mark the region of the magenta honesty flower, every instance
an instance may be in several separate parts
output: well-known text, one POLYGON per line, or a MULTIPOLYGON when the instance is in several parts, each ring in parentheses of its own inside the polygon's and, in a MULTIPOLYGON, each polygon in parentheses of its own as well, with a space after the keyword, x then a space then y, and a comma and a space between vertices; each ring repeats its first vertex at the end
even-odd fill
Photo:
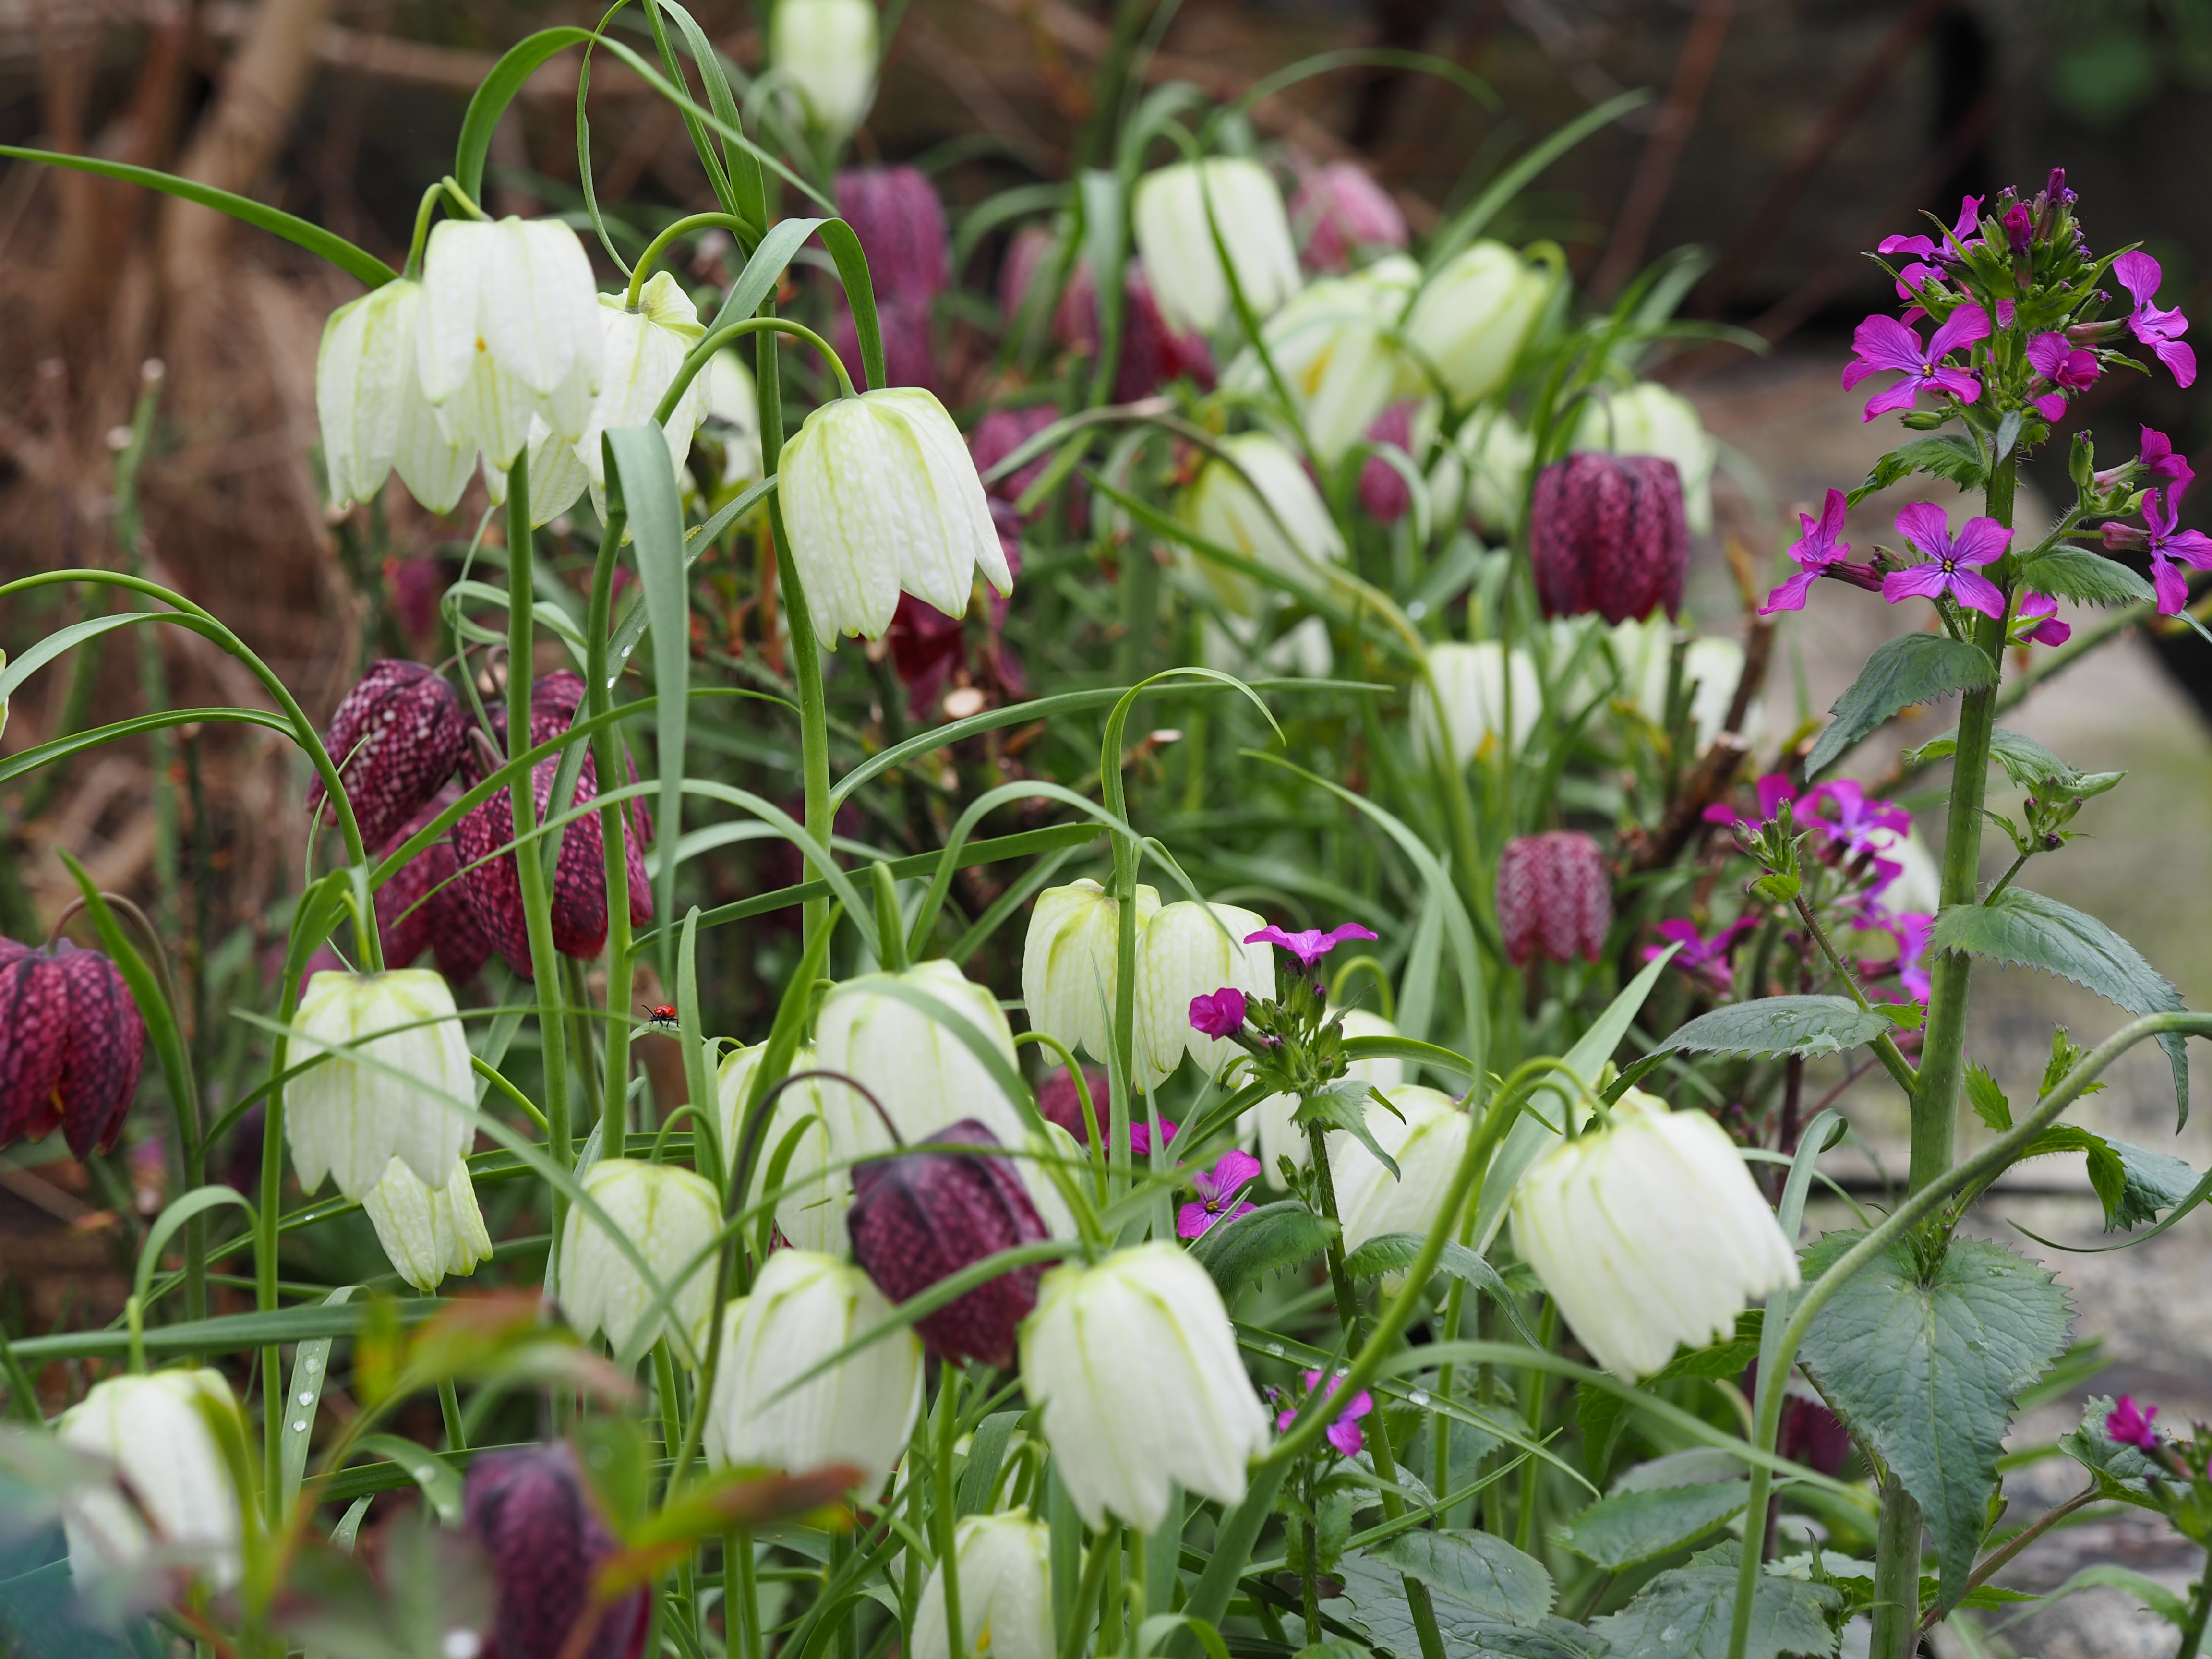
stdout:
POLYGON ((2107 1416, 2106 1425, 2107 1434, 2115 1442, 2135 1446, 2144 1451, 2156 1451, 2161 1444, 2154 1424, 2160 1408, 2155 1405, 2140 1409, 2130 1395, 2122 1395, 2107 1416))
POLYGON ((2057 601, 2055 598, 2030 592, 2024 594, 2018 615, 2017 628, 2034 621, 2037 625, 2025 629, 2020 635, 2022 640, 2048 646, 2063 645, 2070 637, 2071 625, 2057 617, 2057 601))
MULTIPOLYGON (((1357 1456, 1364 1445, 1358 1421, 1375 1409, 1371 1394, 1364 1389, 1353 1396, 1344 1411, 1328 1429, 1326 1437, 1330 1443, 1343 1457, 1357 1456)), ((1306 1370, 1301 1373, 1308 1397, 1322 1388, 1324 1374, 1318 1370, 1306 1370)), ((1296 1407, 1288 1407, 1279 1411, 1275 1423, 1279 1432, 1287 1430, 1298 1414, 1296 1407)))
MULTIPOLYGON (((1144 1121, 1133 1121, 1129 1127, 1128 1135, 1130 1149, 1133 1156, 1148 1157, 1152 1150, 1150 1125, 1144 1121)), ((1178 1124, 1163 1118, 1160 1122, 1162 1144, 1164 1147, 1173 1140, 1178 1130, 1178 1124)))
POLYGON ((2102 369, 2093 352, 2072 346, 2063 334, 2049 331, 2033 337, 2026 351, 2030 362, 2056 389, 2033 400, 2035 408, 2048 422, 2058 419, 2065 411, 2068 393, 2086 389, 2098 379, 2102 369))
POLYGON ((1784 803, 1794 803, 1801 798, 1786 775, 1777 773, 1761 775, 1755 787, 1759 814, 1754 820, 1721 801, 1708 806, 1702 815, 1705 822, 1733 825, 1762 825, 1774 820, 1784 803))
POLYGON ((1952 242, 1971 247, 1966 238, 1977 228, 1983 197, 1962 196, 1959 214, 1948 241, 1940 241, 1923 234, 1889 236, 1877 246, 1881 253, 1911 252, 1926 258, 1955 261, 1959 256, 1952 242))
POLYGON ((1924 348, 1917 332, 1895 319, 1870 315, 1857 326, 1853 341, 1856 360, 1843 370, 1842 386, 1850 390, 1872 374, 1889 370, 1904 370, 1905 378, 1869 400, 1862 419, 1870 421, 1880 414, 1911 408, 1923 391, 1936 391, 1967 403, 1977 400, 1981 387, 1972 371, 1944 365, 1942 360, 1952 352, 1989 337, 1990 321, 1978 306, 1963 305, 1940 327, 1924 348))
MULTIPOLYGON (((1702 975, 1723 992, 1733 988, 1733 972, 1728 958, 1738 937, 1755 926, 1754 918, 1742 917, 1718 931, 1708 940, 1690 921, 1672 918, 1657 923, 1654 928, 1664 940, 1682 947, 1674 958, 1674 965, 1684 972, 1702 975)), ((1666 952, 1663 945, 1646 946, 1643 957, 1647 962, 1656 960, 1666 952)))
POLYGON ((1247 997, 1236 987, 1223 987, 1213 994, 1194 996, 1190 1002, 1189 1017, 1191 1026, 1204 1034, 1216 1039, 1232 1037, 1243 1030, 1247 1013, 1247 997))
POLYGON ((1853 926, 1858 931, 1884 933, 1891 938, 1897 953, 1895 962, 1903 989, 1911 1000, 1925 1004, 1932 990, 1929 973, 1924 960, 1931 937, 1934 915, 1917 912, 1891 913, 1872 903, 1853 926))
POLYGON ((1773 589, 1760 609, 1760 615, 1771 615, 1778 611, 1802 611, 1812 583, 1831 566, 1847 558, 1851 546, 1838 539, 1845 522, 1848 500, 1842 490, 1831 487, 1826 492, 1822 511, 1817 522, 1810 514, 1799 514, 1802 536, 1787 550, 1790 557, 1802 568, 1773 589))
POLYGON ((1273 924, 1246 937, 1244 943, 1268 943, 1291 951, 1310 969, 1320 957, 1333 950, 1336 945, 1353 939, 1375 941, 1380 936, 1358 923, 1346 922, 1325 933, 1314 928, 1290 933, 1273 924))
POLYGON ((2138 463, 2152 476, 2174 480, 2173 495, 2178 500, 2193 481, 2193 470, 2185 459, 2174 451, 2171 441, 2163 434, 2144 426, 2140 428, 2141 446, 2138 463))
POLYGON ((1240 1194, 1262 1170, 1258 1160, 1240 1150, 1231 1149, 1224 1154, 1211 1171, 1194 1174, 1192 1183, 1197 1200, 1182 1206, 1178 1214, 1177 1234, 1184 1239, 1197 1239, 1218 1223, 1232 1221, 1256 1209, 1255 1204, 1240 1200, 1240 1194))
POLYGON ((1909 596, 1935 599, 1947 592, 1962 606, 1994 617, 2002 617, 2006 602, 2003 592, 1972 568, 1992 562, 2006 553, 2014 532, 1990 517, 1971 518, 1954 539, 1950 533, 1947 513, 1933 502, 1914 502, 1899 512, 1895 521, 1898 530, 1927 562, 1886 575, 1881 591, 1885 599, 1893 605, 1909 596))
POLYGON ((2179 338, 2188 328, 2188 320, 2178 308, 2161 310, 2154 303, 2163 276, 2157 259, 2138 250, 2120 256, 2112 263, 2112 274, 2135 301, 2135 308, 2128 320, 2134 334, 2172 374, 2178 386, 2185 388, 2192 384, 2197 372, 2194 349, 2179 338))
POLYGON ((2212 538, 2197 530, 2177 530, 2177 488, 2151 493, 2144 503, 2143 511, 2158 609, 2162 615, 2178 615, 2188 601, 2187 582, 2172 561, 2179 560, 2198 570, 2212 569, 2212 538))
POLYGON ((1802 821, 1822 830, 1848 854, 1888 849, 1890 835, 1903 836, 1911 830, 1911 813, 1880 797, 1869 800, 1857 780, 1838 779, 1819 786, 1808 793, 1816 815, 1821 804, 1834 807, 1833 819, 1810 815, 1802 821))

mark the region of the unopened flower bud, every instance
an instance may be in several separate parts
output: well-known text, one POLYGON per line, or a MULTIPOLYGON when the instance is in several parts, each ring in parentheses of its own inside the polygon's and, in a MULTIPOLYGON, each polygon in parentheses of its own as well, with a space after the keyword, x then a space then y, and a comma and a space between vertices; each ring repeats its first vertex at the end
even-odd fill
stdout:
POLYGON ((1142 1531, 1158 1528, 1166 1513, 1171 1484, 1232 1506, 1244 1499, 1249 1462, 1266 1449, 1268 1421, 1239 1358, 1232 1327, 1213 1281, 1194 1259, 1172 1243, 1158 1241, 1114 1252, 1095 1266, 1063 1265, 1043 1276, 1038 1308, 1020 1333, 1021 1370, 1031 1400, 1038 1405, 1056 1468, 1086 1525, 1101 1527, 1108 1512, 1142 1531), (1141 1389, 1128 1385, 1132 1376, 1145 1378, 1141 1389))
POLYGON ((1611 1108, 1611 1127, 1595 1127, 1543 1155, 1522 1178, 1511 1204, 1514 1245, 1553 1295, 1575 1335, 1602 1365, 1631 1382, 1660 1370, 1681 1344, 1701 1345, 1732 1333, 1737 1315, 1753 1301, 1799 1282, 1796 1256, 1726 1133, 1703 1110, 1669 1111, 1665 1103, 1632 1089, 1611 1108))
MULTIPOLYGON (((1311 1148, 1306 1131, 1293 1121, 1298 1102, 1295 1095, 1278 1094, 1266 1097, 1240 1121, 1240 1131, 1256 1127, 1263 1176, 1273 1184, 1279 1182, 1279 1160, 1288 1157, 1295 1169, 1304 1170, 1310 1165, 1311 1148)), ((1390 1092, 1407 1081, 1405 1062, 1394 1058, 1352 1060, 1346 1066, 1346 1076, 1390 1092)), ((1345 1038, 1401 1036, 1399 1030, 1389 1019, 1363 1009, 1352 1008, 1341 1012, 1341 1032, 1345 1038)))
POLYGON ((295 1065, 326 1053, 323 1062, 301 1073, 288 1086, 284 1126, 303 1191, 313 1194, 328 1172, 346 1197, 362 1200, 383 1179, 387 1165, 397 1156, 426 1184, 443 1188, 474 1137, 463 1111, 474 1102, 474 1082, 469 1054, 450 988, 440 975, 428 970, 398 969, 378 974, 320 971, 310 977, 293 1022, 290 1058, 295 1065))
POLYGON ((1539 953, 1550 960, 1565 963, 1578 956, 1598 961, 1612 921, 1611 880, 1601 850, 1593 838, 1578 831, 1555 831, 1509 840, 1500 854, 1496 898, 1498 923, 1509 961, 1518 967, 1539 953))
POLYGON ((60 1127, 74 1157, 112 1150, 120 1135, 140 1078, 145 1034, 143 1023, 120 972, 106 956, 63 939, 43 950, 0 938, 0 1146, 22 1138, 39 1139, 60 1127))
POLYGON ((1355 1250, 1371 1239, 1394 1233, 1427 1234, 1438 1222, 1472 1130, 1470 1115, 1439 1091, 1417 1085, 1401 1085, 1386 1091, 1387 1108, 1370 1096, 1363 1109, 1368 1132, 1400 1167, 1395 1176, 1356 1136, 1340 1133, 1331 1135, 1328 1142, 1331 1175, 1346 1251, 1355 1250))
MULTIPOLYGON (((1119 901, 1094 881, 1085 878, 1039 893, 1033 907, 1023 955, 1023 993, 1030 1027, 1099 1060, 1109 1059, 1118 976, 1119 901)), ((1139 939, 1161 904, 1157 889, 1139 884, 1135 896, 1134 922, 1139 939)))
POLYGON ((720 1364, 708 1413, 703 1443, 710 1463, 763 1464, 798 1474, 842 1463, 855 1470, 863 1490, 879 1487, 905 1450, 922 1401, 922 1346, 911 1330, 896 1330, 820 1371, 817 1367, 890 1316, 891 1307, 861 1269, 828 1255, 793 1249, 771 1254, 748 1297, 727 1304, 720 1364))
POLYGON ((441 1187, 424 1182, 403 1159, 394 1156, 386 1165, 384 1176, 361 1200, 388 1259, 404 1282, 426 1293, 435 1289, 447 1275, 471 1276, 478 1264, 492 1260, 493 1249, 465 1162, 456 1158, 450 1177, 441 1187))
POLYGON ((769 41, 771 67, 794 90, 810 121, 831 138, 842 138, 858 129, 866 118, 876 94, 879 24, 873 0, 780 0, 772 13, 769 41))
POLYGON ((240 1496, 209 1418, 228 1417, 235 1433, 245 1433, 234 1395, 220 1371, 201 1368, 113 1376, 95 1384, 59 1421, 56 1436, 65 1447, 111 1462, 131 1496, 104 1486, 80 1493, 65 1513, 64 1526, 71 1575, 81 1587, 142 1567, 155 1551, 191 1569, 212 1590, 222 1591, 238 1583, 242 1570, 240 1496))
POLYGON ((1581 452, 1543 469, 1536 483, 1531 518, 1530 554, 1539 599, 1547 617, 1596 613, 1612 623, 1644 617, 1662 605, 1671 617, 1680 610, 1690 544, 1680 478, 1674 463, 1656 456, 1617 456, 1581 452))
POLYGON ((1415 684, 1412 721, 1414 750, 1425 766, 1444 763, 1455 770, 1502 746, 1509 753, 1518 752, 1529 738, 1542 707, 1542 685, 1532 656, 1517 647, 1510 653, 1498 641, 1483 641, 1471 644, 1448 641, 1428 647, 1428 676, 1415 684))
MULTIPOLYGON (((1044 1240, 1048 1235, 1013 1162, 1006 1157, 933 1150, 934 1146, 996 1146, 996 1137, 981 1122, 966 1119, 896 1156, 858 1164, 851 1172, 856 1198, 846 1218, 854 1256, 890 1301, 899 1303, 999 1252, 1044 1240)), ((1041 1263, 1008 1270, 915 1322, 926 1346, 940 1359, 975 1359, 1003 1370, 1012 1364, 1016 1327, 1035 1308, 1041 1263)))
POLYGON ((1225 325, 1234 314, 1231 291, 1213 240, 1217 229, 1245 302, 1255 314, 1264 319, 1298 289, 1302 281, 1281 196, 1264 166, 1243 158, 1215 157, 1201 161, 1176 162, 1146 174, 1138 182, 1132 212, 1134 234, 1164 316, 1172 327, 1211 331, 1225 325))
POLYGON ((1359 165, 1334 161, 1307 173, 1290 204, 1291 220, 1302 238, 1301 259, 1310 271, 1336 273, 1350 269, 1354 249, 1376 246, 1404 249, 1410 240, 1407 222, 1395 200, 1359 165))
POLYGON ((1404 330, 1410 345, 1433 366, 1456 407, 1466 408, 1480 401, 1504 384, 1552 290, 1554 277, 1542 268, 1525 263, 1517 252, 1500 242, 1480 240, 1448 260, 1428 278, 1407 319, 1404 330))
POLYGON ((593 1164, 580 1178, 583 1188, 652 1269, 649 1279, 581 1205, 569 1209, 563 1231, 557 1281, 562 1306, 571 1324, 586 1338, 603 1331, 617 1356, 665 1336, 678 1356, 692 1361, 691 1340, 708 1317, 713 1293, 714 1259, 708 1249, 720 1229, 720 1209, 714 1185, 690 1170, 626 1158, 612 1158, 593 1164))
POLYGON ((1234 1037, 1243 1030, 1246 1020, 1247 1000, 1244 993, 1231 985, 1214 993, 1193 998, 1190 1004, 1190 1023, 1193 1028, 1211 1038, 1224 1039, 1234 1037))
POLYGON ((878 300, 890 294, 929 298, 945 288, 949 272, 946 222, 942 204, 928 177, 911 167, 852 168, 836 174, 836 198, 839 214, 853 228, 867 258, 870 278, 878 300))
MULTIPOLYGON (((364 846, 379 848, 434 797, 462 761, 470 722, 452 683, 424 664, 400 659, 379 659, 341 702, 325 735, 325 746, 345 787, 364 846)), ((335 811, 328 808, 320 776, 310 782, 306 805, 310 813, 323 808, 326 826, 337 824, 335 811)))
POLYGON ((1275 963, 1267 945, 1246 943, 1246 937, 1263 928, 1264 918, 1238 907, 1184 901, 1162 907, 1151 921, 1139 945, 1134 1063, 1139 1087, 1146 1087, 1173 1073, 1187 1054, 1212 1076, 1243 1052, 1234 1045, 1191 1025, 1192 1000, 1231 988, 1249 996, 1273 999, 1276 989, 1275 963))
POLYGON ((617 1546, 582 1478, 573 1448, 562 1443, 478 1452, 471 1461, 463 1489, 464 1527, 483 1550, 495 1596, 494 1621, 486 1637, 482 1659, 638 1659, 647 1636, 651 1591, 641 1585, 601 1608, 592 1608, 594 1577, 617 1546), (570 1645, 580 1620, 596 1617, 596 1627, 580 1647, 570 1645))

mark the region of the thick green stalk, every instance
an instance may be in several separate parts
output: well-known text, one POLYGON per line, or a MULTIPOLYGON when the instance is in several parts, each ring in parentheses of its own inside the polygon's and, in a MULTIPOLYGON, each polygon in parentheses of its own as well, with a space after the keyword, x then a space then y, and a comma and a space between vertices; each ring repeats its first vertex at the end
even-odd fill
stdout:
POLYGON ((966 1653, 957 1549, 957 1521, 954 1469, 962 1372, 950 1363, 941 1369, 939 1407, 940 1420, 935 1471, 936 1483, 935 1504, 939 1565, 942 1578, 946 1650, 951 1659, 963 1659, 966 1653))
POLYGON ((2191 1587, 2187 1622, 2183 1627, 2181 1642, 2177 1651, 2193 1659, 2201 1650, 2209 1618, 2212 1618, 2212 1553, 2209 1553, 2201 1577, 2191 1587))
MULTIPOLYGON (((514 839, 520 844, 514 854, 538 996, 549 1155, 564 1170, 573 1165, 563 999, 550 923, 550 900, 542 849, 531 838, 538 825, 532 768, 520 769, 510 787, 514 839)), ((508 647, 507 696, 508 758, 514 761, 530 750, 534 618, 533 547, 527 450, 519 453, 507 472, 508 647)), ((551 1232, 558 1241, 566 1205, 557 1190, 551 1194, 551 1232)))
POLYGON ((1912 1653, 1917 1641, 1923 1521, 1921 1508, 1893 1473, 1884 1483, 1877 1537, 1869 1654, 1905 1658, 1912 1653))

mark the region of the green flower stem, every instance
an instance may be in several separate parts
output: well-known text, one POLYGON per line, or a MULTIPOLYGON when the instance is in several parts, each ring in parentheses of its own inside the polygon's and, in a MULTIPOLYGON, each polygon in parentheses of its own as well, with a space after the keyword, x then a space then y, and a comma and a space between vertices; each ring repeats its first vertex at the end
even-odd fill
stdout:
POLYGON ((1092 1609, 1097 1607, 1109 1566, 1119 1553, 1118 1530, 1110 1525, 1093 1537, 1073 1606, 1061 1611, 1065 1613, 1065 1626, 1059 1659, 1082 1659, 1092 1609))
MULTIPOLYGON (((722 347, 745 335, 787 333, 814 347, 834 373, 843 398, 859 395, 841 359, 827 341, 816 331, 787 319, 760 314, 718 325, 691 347, 653 413, 653 422, 664 427, 691 383, 722 347)), ((763 459, 772 453, 780 456, 783 423, 780 405, 774 410, 774 434, 778 441, 773 452, 769 449, 771 409, 761 368, 756 366, 755 380, 761 421, 763 459)), ((773 343, 762 348, 755 362, 773 358, 773 343)))
MULTIPOLYGON (((521 843, 514 855, 537 992, 550 1158, 564 1170, 574 1164, 567 1070, 566 1030, 557 954, 553 943, 544 859, 529 839, 538 827, 532 769, 524 766, 510 784, 514 840, 521 843)), ((508 576, 508 629, 506 698, 509 761, 526 756, 531 749, 532 660, 534 645, 533 536, 531 517, 527 449, 519 453, 507 471, 507 549, 508 576)), ((566 1202, 556 1188, 550 1193, 550 1233, 556 1242, 561 1236, 566 1202)))
MULTIPOLYGON (((1537 1504, 1540 1494, 1540 1465, 1533 1458, 1525 1462, 1521 1478, 1516 1535, 1516 1547, 1527 1553, 1534 1547, 1537 1504)), ((1523 1374, 1522 1384, 1528 1436, 1533 1443, 1541 1443, 1547 1380, 1541 1371, 1532 1367, 1523 1374)), ((1547 1352, 1556 1340, 1559 1319, 1557 1301, 1547 1297, 1538 1333, 1547 1352)))
MULTIPOLYGON (((1395 1489, 1398 1472, 1383 1413, 1380 1402, 1364 1421, 1368 1446, 1381 1486, 1379 1494, 1386 1522, 1400 1520, 1407 1513, 1403 1498, 1395 1489)), ((1446 1652, 1428 1585, 1410 1574, 1401 1577, 1423 1659, 1446 1659, 1446 1652)), ((1445 1419, 1437 1418, 1431 1423, 1438 1431, 1445 1431, 1445 1419)), ((1436 1492, 1440 1496, 1445 1489, 1440 1486, 1436 1492)))
MULTIPOLYGON (((1874 1012, 1871 1005, 1807 901, 1801 895, 1793 901, 1797 914, 1850 995, 1863 1012, 1874 1012)), ((1917 1076, 1887 1031, 1882 1032, 1872 1045, 1883 1066, 1911 1099, 1917 1087, 1917 1076)))
POLYGON ((2187 1620, 2183 1626, 2178 1653, 2193 1656, 2201 1651, 2209 1619, 2212 1619, 2212 1552, 2209 1552, 2200 1578, 2191 1587, 2187 1620))
POLYGON ((1355 1340, 1358 1320, 1357 1294, 1346 1269, 1340 1223, 1326 1142, 1327 1126, 1316 1121, 1304 1125, 1310 1149, 1315 1193, 1321 1215, 1331 1226, 1331 1236, 1326 1247, 1326 1257, 1339 1320, 1348 1346, 1355 1340))
POLYGON ((643 285, 668 246, 680 237, 702 228, 719 228, 729 230, 748 245, 758 242, 761 233, 745 220, 735 215, 712 210, 684 216, 669 225, 648 244, 631 274, 624 298, 624 310, 635 313, 643 285))
POLYGON ((941 1369, 939 1405, 939 1423, 935 1462, 935 1512, 939 1565, 942 1577, 947 1650, 950 1659, 963 1659, 966 1652, 957 1559, 957 1521, 954 1474, 955 1447, 958 1431, 958 1406, 963 1374, 957 1366, 946 1363, 941 1369))
POLYGON ((435 207, 447 188, 443 179, 427 186, 420 198, 408 252, 402 275, 404 280, 420 280, 423 254, 435 207))
MULTIPOLYGON (((2082 1058, 2018 1126, 1965 1160, 1911 1192, 1882 1223, 1870 1231, 1796 1296, 1776 1348, 1771 1374, 1764 1365, 1752 1444, 1770 1452, 1777 1442, 1785 1389, 1765 1387, 1765 1376, 1785 1377, 1814 1320, 1834 1292, 1859 1270, 1891 1249, 1952 1195, 2007 1169, 2119 1056, 2142 1042, 2169 1031, 2212 1038, 2212 1013, 2171 1012, 2143 1017, 2131 1022, 2082 1058)), ((1893 1482, 1885 1492, 1879 1542, 1890 1544, 1890 1559, 1910 1563, 1910 1611, 1900 1633, 1886 1620, 1879 1601, 1905 1575, 1893 1565, 1885 1578, 1883 1557, 1877 1556, 1875 1654, 1887 1659, 1905 1659, 1917 1621, 1920 1516, 1917 1504, 1893 1482), (1891 1645, 1886 1650, 1878 1644, 1886 1633, 1891 1645)), ((1762 1465, 1752 1465, 1751 1513, 1757 1514, 1770 1485, 1762 1465)), ((1750 1621, 1746 1618, 1732 1633, 1729 1659, 1744 1659, 1750 1621)))
MULTIPOLYGON (((628 808, 603 805, 599 814, 609 920, 605 1031, 605 1060, 600 1104, 604 1146, 620 1146, 616 1135, 626 1130, 633 987, 632 934, 629 919, 629 875, 623 835, 628 808)), ((609 716, 613 708, 608 650, 611 624, 612 581, 626 526, 623 512, 611 504, 595 562, 586 623, 586 704, 592 716, 609 716)), ((592 738, 596 774, 602 781, 623 777, 621 740, 609 721, 592 738)), ((617 785, 603 781, 599 793, 603 796, 617 785)))

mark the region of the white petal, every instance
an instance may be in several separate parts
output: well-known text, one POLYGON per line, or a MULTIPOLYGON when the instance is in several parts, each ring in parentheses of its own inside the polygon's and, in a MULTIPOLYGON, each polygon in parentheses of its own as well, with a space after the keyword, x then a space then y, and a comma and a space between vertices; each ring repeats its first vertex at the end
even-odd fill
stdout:
POLYGON ((503 261, 497 227, 481 222, 447 220, 434 226, 427 241, 423 267, 422 320, 416 338, 419 378, 425 394, 433 403, 442 404, 459 393, 473 372, 482 346, 479 315, 489 278, 503 261))

